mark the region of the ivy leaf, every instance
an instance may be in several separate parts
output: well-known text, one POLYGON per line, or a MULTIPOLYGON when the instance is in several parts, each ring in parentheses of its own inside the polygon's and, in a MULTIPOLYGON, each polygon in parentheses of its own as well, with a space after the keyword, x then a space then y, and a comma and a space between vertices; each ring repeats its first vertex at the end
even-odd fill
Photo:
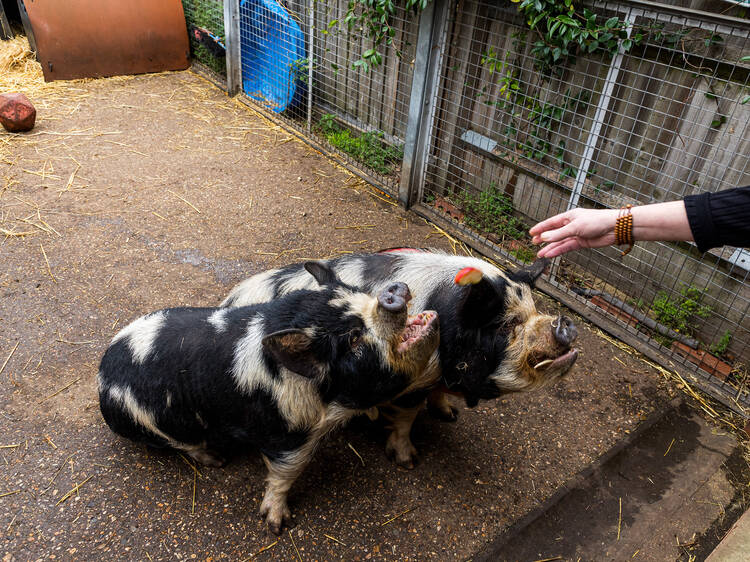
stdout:
POLYGON ((361 68, 364 72, 368 72, 369 68, 369 67, 366 61, 360 59, 354 62, 353 65, 354 68, 357 69, 361 68))
POLYGON ((750 95, 748 95, 739 103, 742 105, 744 105, 750 102, 750 95))
POLYGON ((577 21, 570 17, 565 15, 561 15, 557 17, 557 20, 562 23, 569 26, 573 26, 577 27, 579 25, 577 21))

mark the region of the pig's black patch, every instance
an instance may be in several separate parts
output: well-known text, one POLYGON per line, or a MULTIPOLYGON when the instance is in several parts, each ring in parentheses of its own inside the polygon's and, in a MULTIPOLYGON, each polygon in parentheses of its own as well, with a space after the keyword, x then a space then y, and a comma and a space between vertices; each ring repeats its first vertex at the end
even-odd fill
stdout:
MULTIPOLYGON (((112 399, 108 389, 114 387, 130 391, 138 407, 152 415, 157 429, 179 443, 198 446, 205 443, 207 448, 227 456, 256 447, 273 459, 298 448, 308 435, 301 431, 290 431, 271 393, 262 387, 248 392, 239 389, 231 371, 237 358, 237 344, 246 335, 249 322, 262 316, 265 335, 282 330, 316 328, 311 351, 315 361, 328 368, 328 376, 316 378, 317 391, 325 404, 335 402, 347 408, 366 409, 391 399, 409 385, 409 376, 389 369, 379 350, 368 343, 359 343, 355 354, 349 346, 351 332, 366 329, 362 319, 327 304, 334 295, 331 289, 319 291, 298 291, 282 299, 269 303, 231 309, 203 308, 176 308, 164 310, 165 319, 152 344, 152 351, 140 364, 135 361, 126 336, 113 343, 105 353, 100 366, 100 403, 102 414, 112 430, 126 437, 158 447, 168 446, 167 441, 135 421, 128 410, 112 399), (217 310, 224 311, 224 329, 220 331, 207 320, 217 310)), ((280 366, 272 354, 264 350, 263 360, 272 376, 279 377, 280 366)))

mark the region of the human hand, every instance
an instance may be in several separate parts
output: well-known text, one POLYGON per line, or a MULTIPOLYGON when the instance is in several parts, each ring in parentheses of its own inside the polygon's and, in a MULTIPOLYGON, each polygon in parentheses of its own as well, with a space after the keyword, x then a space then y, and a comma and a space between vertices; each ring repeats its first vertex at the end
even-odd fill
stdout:
POLYGON ((536 253, 539 258, 545 257, 552 258, 568 252, 582 248, 593 248, 611 245, 615 243, 614 227, 619 211, 607 209, 590 209, 576 208, 549 218, 532 227, 529 232, 534 244, 548 243, 536 253))

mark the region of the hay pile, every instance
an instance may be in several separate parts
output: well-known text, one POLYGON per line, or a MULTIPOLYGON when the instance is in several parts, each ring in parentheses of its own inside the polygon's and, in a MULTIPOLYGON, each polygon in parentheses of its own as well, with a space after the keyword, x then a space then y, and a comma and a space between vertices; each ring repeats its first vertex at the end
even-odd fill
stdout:
POLYGON ((0 93, 16 92, 21 91, 28 95, 45 88, 46 84, 44 80, 41 66, 36 60, 27 40, 24 36, 19 36, 10 40, 0 41, 0 93))

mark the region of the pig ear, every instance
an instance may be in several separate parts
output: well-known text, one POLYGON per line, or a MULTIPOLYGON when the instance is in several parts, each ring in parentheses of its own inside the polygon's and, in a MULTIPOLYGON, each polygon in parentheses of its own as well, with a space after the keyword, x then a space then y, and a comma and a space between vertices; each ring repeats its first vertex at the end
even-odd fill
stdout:
POLYGON ((319 363, 313 351, 313 343, 312 338, 301 330, 293 329, 287 329, 265 336, 262 341, 263 348, 281 365, 295 373, 308 378, 313 378, 321 372, 319 363))
POLYGON ((339 282, 333 270, 325 263, 321 261, 309 261, 304 263, 305 268, 316 280, 321 286, 328 286, 338 284, 339 282))
POLYGON ((503 299, 495 287, 486 277, 482 277, 479 281, 462 287, 463 294, 458 309, 460 324, 465 327, 479 328, 485 326, 493 321, 501 314, 504 303, 503 299))
POLYGON ((550 260, 546 258, 536 259, 530 266, 511 273, 508 277, 513 281, 527 284, 533 287, 536 281, 548 266, 550 264, 550 260))

